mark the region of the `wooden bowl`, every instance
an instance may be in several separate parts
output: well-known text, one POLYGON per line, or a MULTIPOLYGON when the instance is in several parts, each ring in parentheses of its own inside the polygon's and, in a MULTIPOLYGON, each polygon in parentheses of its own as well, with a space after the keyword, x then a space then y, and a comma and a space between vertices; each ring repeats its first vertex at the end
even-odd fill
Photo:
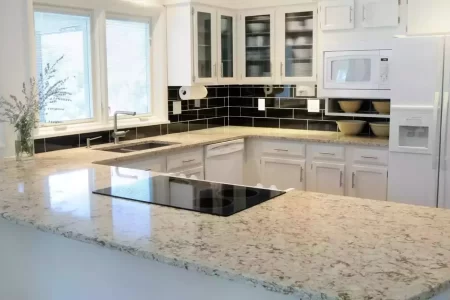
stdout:
POLYGON ((388 101, 372 101, 373 107, 374 105, 375 110, 381 114, 390 114, 390 102, 388 101))
POLYGON ((371 123, 369 124, 372 131, 377 137, 389 137, 390 125, 390 123, 384 122, 374 122, 376 123, 371 123))
POLYGON ((366 121, 352 120, 345 120, 341 121, 336 121, 340 131, 345 135, 349 135, 350 136, 354 135, 358 135, 363 129, 366 123, 366 121))
POLYGON ((361 101, 363 100, 343 100, 338 102, 342 110, 347 113, 356 113, 361 107, 363 102, 361 101))

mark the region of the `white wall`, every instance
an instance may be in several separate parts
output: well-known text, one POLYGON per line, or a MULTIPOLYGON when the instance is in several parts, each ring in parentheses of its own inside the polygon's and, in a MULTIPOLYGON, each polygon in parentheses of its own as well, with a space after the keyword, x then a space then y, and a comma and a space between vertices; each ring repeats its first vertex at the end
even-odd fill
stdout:
POLYGON ((189 2, 193 2, 211 5, 236 9, 245 9, 250 8, 265 7, 287 5, 292 5, 296 4, 316 2, 318 0, 280 0, 276 1, 270 0, 194 0, 196 1, 190 0, 162 0, 164 5, 189 2))
POLYGON ((409 0, 408 7, 408 34, 418 34, 441 33, 450 33, 450 20, 449 16, 450 8, 450 0, 409 0))
MULTIPOLYGON (((23 81, 29 77, 28 43, 29 39, 28 30, 28 0, 0 0, 0 91, 0 95, 6 96, 10 94, 20 95, 23 81)), ((0 144, 5 144, 5 156, 14 156, 14 132, 11 126, 3 124, 3 129, 0 135, 0 144)))

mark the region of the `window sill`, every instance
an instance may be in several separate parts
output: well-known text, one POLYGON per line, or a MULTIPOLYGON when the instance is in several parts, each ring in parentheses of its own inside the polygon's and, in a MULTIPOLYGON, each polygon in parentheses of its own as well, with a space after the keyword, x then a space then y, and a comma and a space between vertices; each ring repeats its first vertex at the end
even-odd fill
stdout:
MULTIPOLYGON (((114 128, 113 120, 110 120, 107 124, 99 123, 94 123, 72 124, 56 126, 42 127, 36 129, 34 135, 34 139, 39 139, 63 136, 95 132, 113 130, 114 128)), ((125 129, 143 127, 157 125, 168 124, 171 123, 167 120, 155 118, 151 118, 145 122, 141 121, 137 118, 131 118, 129 119, 119 119, 118 124, 118 129, 125 129)))

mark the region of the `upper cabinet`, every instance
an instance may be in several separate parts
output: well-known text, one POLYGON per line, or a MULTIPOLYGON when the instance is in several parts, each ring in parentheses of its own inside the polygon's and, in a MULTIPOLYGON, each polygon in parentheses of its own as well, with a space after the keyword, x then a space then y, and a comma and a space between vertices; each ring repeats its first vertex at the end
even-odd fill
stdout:
POLYGON ((241 83, 260 84, 292 84, 316 80, 316 47, 317 7, 314 3, 295 6, 283 6, 278 8, 246 11, 241 13, 239 23, 240 41, 239 48, 241 83))
POLYGON ((361 10, 362 21, 363 27, 391 27, 398 26, 399 22, 399 0, 362 0, 361 6, 361 10))
POLYGON ((327 0, 325 1, 321 1, 319 5, 320 21, 320 27, 322 31, 331 30, 351 29, 355 27, 355 5, 354 0, 327 0))
POLYGON ((236 24, 236 13, 202 5, 179 4, 167 7, 167 42, 168 64, 168 86, 191 86, 197 84, 207 85, 228 84, 236 83, 237 75, 236 50, 237 39, 236 24))
POLYGON ((275 13, 275 9, 261 9, 242 12, 240 16, 239 28, 240 38, 240 50, 239 52, 241 72, 241 81, 244 83, 273 83, 275 79, 274 67, 275 53, 274 44, 275 23, 274 19, 275 13))

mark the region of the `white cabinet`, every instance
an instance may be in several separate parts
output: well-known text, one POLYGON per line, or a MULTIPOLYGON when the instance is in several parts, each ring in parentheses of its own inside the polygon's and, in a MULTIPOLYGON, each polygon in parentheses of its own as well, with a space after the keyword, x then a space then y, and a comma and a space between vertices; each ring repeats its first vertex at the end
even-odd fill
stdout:
POLYGON ((306 180, 311 181, 311 185, 312 191, 321 193, 337 195, 344 195, 345 191, 344 185, 345 163, 319 162, 313 161, 311 165, 312 172, 310 172, 311 177, 306 180))
POLYGON ((330 30, 334 30, 351 29, 355 27, 355 18, 354 9, 355 5, 354 0, 329 0, 325 1, 321 1, 319 5, 320 21, 320 27, 322 31, 330 30))
POLYGON ((393 27, 398 26, 399 22, 399 0, 362 0, 361 6, 361 10, 362 21, 363 27, 393 27))
POLYGON ((388 171, 387 167, 366 166, 356 165, 351 166, 351 177, 348 183, 350 185, 348 189, 350 196, 367 199, 378 200, 387 200, 387 189, 388 171))
POLYGON ((167 155, 167 172, 175 173, 191 169, 198 167, 203 167, 204 160, 203 153, 203 148, 197 148, 199 149, 187 150, 173 154, 167 155))
POLYGON ((315 4, 306 4, 295 6, 285 6, 279 7, 276 11, 276 29, 275 33, 276 45, 276 66, 275 71, 278 71, 276 75, 278 83, 293 84, 298 84, 298 82, 312 81, 316 81, 316 43, 317 9, 315 4))
POLYGON ((306 160, 285 159, 279 158, 262 157, 261 162, 261 175, 262 183, 265 187, 269 187, 275 185, 278 189, 285 190, 290 188, 294 188, 298 190, 305 190, 305 176, 306 160))
POLYGON ((274 67, 275 59, 275 9, 257 9, 255 10, 244 11, 240 13, 239 22, 239 35, 240 41, 239 46, 240 70, 241 76, 240 80, 243 84, 247 83, 275 83, 275 77, 274 67))
POLYGON ((191 86, 196 84, 211 85, 236 83, 237 75, 236 52, 237 37, 236 26, 237 22, 235 12, 223 10, 208 6, 193 4, 179 4, 167 6, 167 24, 168 86, 191 86))

